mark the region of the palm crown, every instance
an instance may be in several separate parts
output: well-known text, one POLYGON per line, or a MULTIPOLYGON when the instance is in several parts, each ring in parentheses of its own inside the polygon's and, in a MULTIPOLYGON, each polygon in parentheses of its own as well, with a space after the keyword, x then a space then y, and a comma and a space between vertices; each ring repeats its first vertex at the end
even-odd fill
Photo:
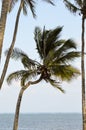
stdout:
POLYGON ((21 85, 22 87, 25 86, 26 82, 35 76, 36 77, 40 77, 41 80, 46 80, 44 81, 48 82, 55 87, 63 91, 63 88, 62 90, 60 86, 59 88, 59 83, 61 80, 65 80, 69 81, 74 77, 80 74, 79 70, 72 66, 70 62, 71 61, 77 57, 81 56, 80 55, 80 52, 75 51, 76 47, 76 45, 74 41, 70 39, 66 40, 63 40, 59 38, 60 36, 61 30, 62 32, 62 27, 58 27, 52 30, 45 30, 45 26, 43 30, 43 31, 38 27, 36 27, 34 33, 34 37, 36 44, 36 48, 40 57, 40 58, 42 62, 39 62, 35 60, 30 59, 24 52, 18 49, 14 49, 12 54, 11 57, 15 59, 20 59, 25 69, 24 70, 20 70, 13 73, 9 75, 7 79, 8 83, 12 83, 10 82, 14 79, 20 79, 21 81, 21 85))

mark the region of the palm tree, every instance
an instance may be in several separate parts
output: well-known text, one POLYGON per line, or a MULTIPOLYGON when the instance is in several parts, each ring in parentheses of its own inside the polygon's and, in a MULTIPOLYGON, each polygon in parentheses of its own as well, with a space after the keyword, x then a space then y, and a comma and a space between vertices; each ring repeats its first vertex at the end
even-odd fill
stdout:
POLYGON ((75 4, 73 4, 67 0, 64 0, 64 2, 69 11, 71 11, 73 14, 77 13, 82 16, 82 28, 81 41, 82 39, 81 52, 82 52, 81 55, 81 65, 82 79, 82 110, 83 124, 83 130, 86 130, 86 104, 85 89, 85 68, 84 59, 85 45, 84 35, 85 33, 85 26, 86 12, 86 0, 74 0, 75 4))
POLYGON ((21 88, 18 99, 16 109, 14 123, 13 130, 17 130, 18 128, 18 123, 20 106, 22 97, 25 90, 31 85, 36 84, 43 80, 47 83, 49 83, 54 87, 58 89, 63 92, 65 91, 61 88, 60 83, 62 81, 71 81, 72 79, 80 74, 79 70, 72 66, 71 61, 80 56, 80 53, 76 51, 75 52, 76 46, 76 45, 74 41, 70 39, 66 40, 59 39, 61 31, 62 31, 62 27, 58 27, 52 30, 45 30, 45 26, 43 30, 43 31, 38 27, 36 27, 34 33, 34 37, 36 44, 36 48, 38 52, 41 62, 34 60, 29 58, 27 54, 26 54, 22 51, 18 49, 17 48, 13 50, 11 57, 12 58, 16 60, 20 59, 24 67, 24 69, 14 72, 8 76, 7 81, 10 84, 12 80, 17 79, 21 80, 20 81, 21 88), (36 79, 35 81, 33 80, 36 79))
MULTIPOLYGON (((7 70, 10 58, 11 54, 15 44, 17 33, 19 21, 20 16, 22 8, 25 15, 26 13, 27 15, 27 4, 29 6, 32 12, 34 18, 36 16, 35 11, 35 1, 31 0, 21 0, 17 15, 16 20, 14 32, 12 42, 9 49, 5 62, 1 76, 0 81, 0 90, 1 88, 3 83, 7 70)), ((13 0, 11 4, 10 5, 9 11, 13 8, 15 4, 18 0, 13 0)), ((50 3, 53 4, 52 0, 45 0, 45 1, 50 3)))

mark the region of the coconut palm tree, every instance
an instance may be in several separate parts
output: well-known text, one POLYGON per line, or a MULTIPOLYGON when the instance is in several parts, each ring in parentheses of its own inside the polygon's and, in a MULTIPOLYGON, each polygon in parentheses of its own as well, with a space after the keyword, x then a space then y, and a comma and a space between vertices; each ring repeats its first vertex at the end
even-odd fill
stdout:
POLYGON ((69 11, 70 11, 74 14, 77 13, 82 16, 82 31, 81 38, 82 42, 81 49, 82 54, 81 57, 81 65, 82 79, 82 110, 83 124, 83 130, 86 130, 86 104, 85 89, 85 68, 84 59, 85 45, 84 35, 85 33, 85 26, 86 12, 86 0, 74 0, 75 4, 70 2, 71 1, 65 0, 64 1, 64 2, 69 11))
POLYGON ((18 49, 17 48, 13 50, 11 57, 12 58, 16 60, 20 59, 24 67, 24 69, 14 72, 9 75, 7 79, 7 82, 10 84, 12 80, 17 79, 21 80, 20 81, 21 88, 18 99, 16 107, 15 117, 14 122, 13 130, 17 130, 18 128, 18 123, 20 106, 22 97, 25 90, 31 85, 36 84, 44 80, 47 83, 49 83, 54 87, 58 89, 63 92, 65 91, 61 88, 60 83, 62 81, 71 81, 72 79, 80 74, 79 70, 72 66, 71 61, 80 56, 80 53, 76 51, 75 52, 76 46, 76 45, 74 41, 70 39, 66 40, 59 39, 61 31, 62 31, 62 27, 58 27, 54 29, 50 30, 45 30, 45 26, 43 30, 43 31, 38 27, 36 27, 34 33, 34 37, 36 44, 36 48, 38 52, 41 62, 29 58, 29 56, 22 51, 18 49))
MULTIPOLYGON (((34 18, 36 16, 35 11, 35 1, 31 0, 21 0, 20 3, 20 4, 17 15, 16 20, 14 32, 12 42, 9 49, 5 62, 2 72, 0 80, 0 90, 1 88, 3 83, 7 70, 10 58, 10 56, 14 47, 16 39, 18 27, 20 15, 21 13, 22 8, 25 15, 26 13, 27 15, 27 7, 29 6, 33 15, 34 18)), ((18 0, 13 0, 11 4, 10 3, 9 11, 13 8, 15 4, 18 0)), ((52 1, 53 0, 45 0, 45 1, 54 5, 52 1)))

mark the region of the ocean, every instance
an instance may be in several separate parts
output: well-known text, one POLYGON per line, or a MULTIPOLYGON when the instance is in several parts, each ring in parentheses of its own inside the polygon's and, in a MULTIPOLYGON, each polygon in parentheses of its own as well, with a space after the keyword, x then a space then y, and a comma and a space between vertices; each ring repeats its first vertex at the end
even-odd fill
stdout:
MULTIPOLYGON (((19 126, 18 130, 82 130, 82 118, 81 114, 74 113, 73 115, 73 113, 71 114, 53 113, 55 114, 20 114, 19 122, 19 126)), ((12 114, 0 114, 0 130, 12 130, 13 124, 14 115, 12 114)))

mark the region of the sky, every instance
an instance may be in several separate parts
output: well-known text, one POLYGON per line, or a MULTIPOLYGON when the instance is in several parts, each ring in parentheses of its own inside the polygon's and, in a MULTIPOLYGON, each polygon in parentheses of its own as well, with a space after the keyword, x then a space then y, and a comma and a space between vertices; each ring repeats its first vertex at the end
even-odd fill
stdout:
MULTIPOLYGON (((63 26, 63 29, 61 34, 61 38, 65 39, 72 38, 76 42, 78 46, 78 50, 80 50, 81 40, 81 18, 80 16, 71 14, 65 7, 61 0, 56 1, 56 6, 52 6, 46 3, 39 0, 39 2, 36 6, 36 11, 37 17, 35 20, 32 16, 30 9, 28 7, 28 16, 24 16, 22 12, 21 14, 16 41, 15 46, 16 47, 21 49, 27 53, 30 58, 34 59, 38 59, 38 56, 35 48, 34 35, 34 28, 37 26, 43 28, 44 25, 46 29, 52 29, 58 26, 63 26)), ((65 113, 69 112, 73 113, 78 112, 76 113, 81 113, 82 109, 81 100, 82 96, 81 95, 81 78, 80 76, 76 79, 75 79, 68 83, 66 82, 62 82, 62 87, 65 91, 65 95, 58 90, 49 85, 48 83, 42 82, 36 85, 32 86, 31 86, 26 90, 25 90, 22 101, 21 106, 20 112, 23 113, 65 113)), ((13 113, 15 112, 16 104, 18 96, 20 90, 20 86, 19 82, 17 82, 13 81, 13 82, 9 87, 7 84, 6 79, 7 77, 10 73, 16 71, 14 70, 22 69, 22 67, 21 63, 16 61, 10 60, 10 62, 5 80, 2 88, 0 92, 0 113, 13 113)), ((5 34, 4 41, 3 52, 2 57, 2 61, 0 65, 0 73, 2 71, 5 59, 4 53, 6 49, 10 46, 12 39, 15 22, 17 11, 19 4, 20 3, 17 3, 12 12, 8 15, 5 34)), ((80 59, 77 59, 73 64, 80 69, 80 59)))

